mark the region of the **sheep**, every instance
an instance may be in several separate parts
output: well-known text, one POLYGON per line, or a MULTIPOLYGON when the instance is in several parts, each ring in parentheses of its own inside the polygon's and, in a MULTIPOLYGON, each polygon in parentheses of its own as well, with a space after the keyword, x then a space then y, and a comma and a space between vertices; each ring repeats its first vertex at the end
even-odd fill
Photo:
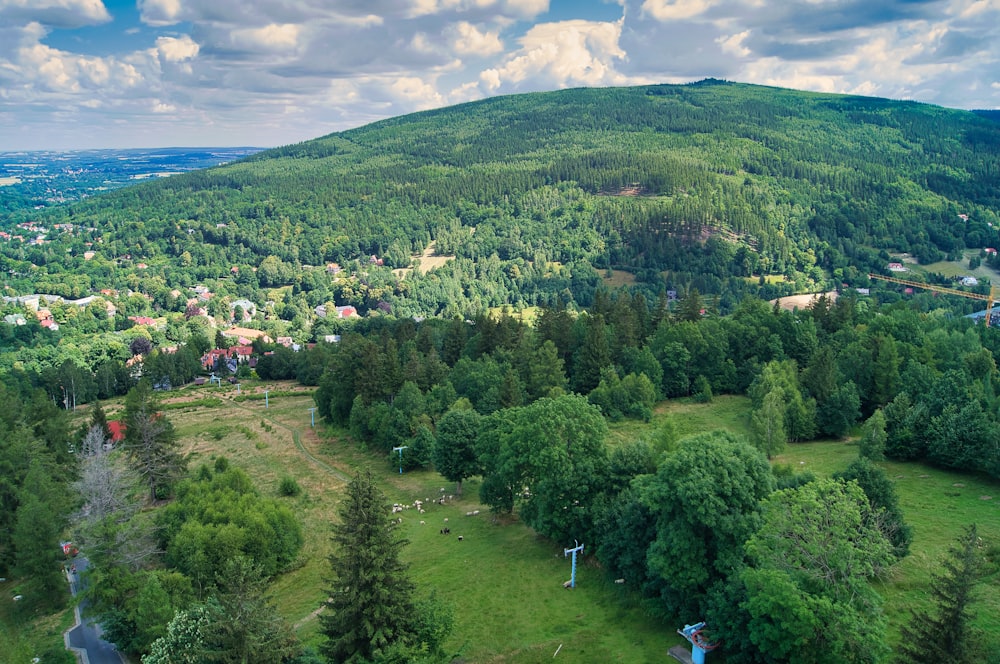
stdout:
POLYGON ((420 525, 425 525, 425 521, 422 520, 418 523, 420 523, 420 525))
POLYGON ((446 527, 442 529, 441 528, 440 532, 442 535, 446 535, 451 533, 450 528, 446 527))
POLYGON ((459 540, 457 541, 463 541, 464 539, 465 538, 461 535, 459 535, 457 539, 459 540))
POLYGON ((447 523, 449 521, 448 517, 445 517, 443 521, 447 523))

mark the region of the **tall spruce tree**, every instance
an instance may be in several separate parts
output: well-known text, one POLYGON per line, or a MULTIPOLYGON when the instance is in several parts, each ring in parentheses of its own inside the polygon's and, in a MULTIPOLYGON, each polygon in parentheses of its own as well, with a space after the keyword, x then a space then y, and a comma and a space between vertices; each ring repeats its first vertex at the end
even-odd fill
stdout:
POLYGON ((974 601, 973 592, 983 573, 983 564, 977 527, 973 524, 965 529, 955 544, 950 547, 948 557, 942 562, 943 572, 935 575, 931 583, 931 592, 935 605, 933 611, 912 611, 911 621, 902 628, 902 637, 897 658, 900 664, 935 664, 941 662, 951 662, 959 664, 974 661, 974 656, 968 649, 969 625, 971 617, 969 606, 974 601))
POLYGON ((399 560, 400 552, 407 541, 399 537, 384 495, 375 484, 370 471, 356 476, 349 485, 339 510, 340 522, 333 527, 334 550, 329 559, 333 575, 324 611, 320 616, 323 632, 327 640, 320 649, 328 659, 339 664, 354 664, 374 659, 398 644, 402 646, 415 639, 414 586, 407 574, 407 566, 399 560))
POLYGON ((180 455, 177 435, 173 426, 162 412, 158 412, 158 403, 148 381, 143 380, 126 395, 124 420, 126 427, 123 447, 134 468, 148 485, 151 500, 156 500, 158 490, 166 490, 180 477, 186 465, 184 458, 180 455))

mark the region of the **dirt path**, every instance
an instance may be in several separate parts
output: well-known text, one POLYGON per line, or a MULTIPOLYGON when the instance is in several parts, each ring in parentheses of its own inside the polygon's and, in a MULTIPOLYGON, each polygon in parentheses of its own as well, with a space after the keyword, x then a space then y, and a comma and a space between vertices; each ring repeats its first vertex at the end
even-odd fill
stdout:
POLYGON ((225 397, 234 408, 238 408, 253 414, 255 417, 259 416, 275 425, 289 431, 292 435, 293 441, 300 453, 304 457, 321 469, 345 483, 349 483, 353 479, 343 472, 318 458, 307 449, 302 442, 300 430, 292 427, 263 413, 258 410, 254 410, 235 401, 230 398, 225 397))

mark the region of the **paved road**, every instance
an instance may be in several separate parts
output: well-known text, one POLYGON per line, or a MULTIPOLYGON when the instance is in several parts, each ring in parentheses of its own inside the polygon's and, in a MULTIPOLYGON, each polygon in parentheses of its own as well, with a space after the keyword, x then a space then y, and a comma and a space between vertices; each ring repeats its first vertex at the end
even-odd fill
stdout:
MULTIPOLYGON (((118 652, 113 645, 101 639, 102 628, 86 615, 87 602, 83 601, 75 610, 77 625, 66 632, 64 638, 67 647, 75 652, 84 664, 122 664, 126 661, 118 652)), ((80 574, 86 570, 89 564, 84 555, 79 555, 73 560, 77 571, 68 573, 72 592, 75 597, 80 584, 80 574)))

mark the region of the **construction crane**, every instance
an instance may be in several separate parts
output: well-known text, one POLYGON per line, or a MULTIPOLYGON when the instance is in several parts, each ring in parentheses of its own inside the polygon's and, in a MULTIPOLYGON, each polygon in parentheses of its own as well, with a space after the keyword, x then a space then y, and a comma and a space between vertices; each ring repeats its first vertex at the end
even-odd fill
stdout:
POLYGON ((897 278, 873 273, 868 273, 869 278, 900 284, 911 287, 919 288, 952 295, 985 301, 987 305, 985 321, 985 326, 989 326, 993 308, 995 302, 1000 299, 1000 288, 991 283, 990 292, 986 294, 972 292, 915 281, 897 278))

